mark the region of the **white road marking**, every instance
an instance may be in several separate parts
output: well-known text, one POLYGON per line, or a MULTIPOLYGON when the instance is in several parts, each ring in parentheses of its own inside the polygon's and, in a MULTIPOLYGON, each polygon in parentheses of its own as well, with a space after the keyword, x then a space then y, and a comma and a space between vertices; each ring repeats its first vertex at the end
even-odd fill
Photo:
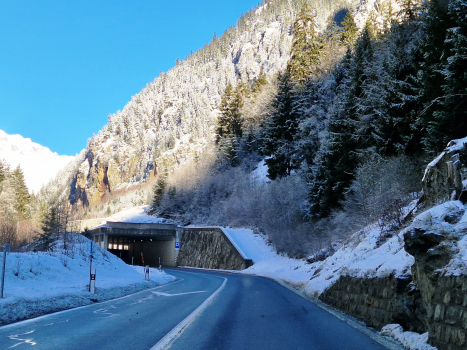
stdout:
MULTIPOLYGON (((174 340, 180 336, 183 332, 217 295, 225 286, 227 282, 227 278, 219 277, 224 279, 224 281, 220 287, 211 295, 199 306, 189 315, 160 340, 157 344, 153 346, 150 350, 160 350, 164 349, 174 340)), ((217 277, 216 275, 212 277, 217 277)))
POLYGON ((32 340, 35 338, 25 339, 19 338, 19 336, 31 334, 32 333, 36 331, 34 330, 33 330, 25 333, 7 336, 12 340, 17 340, 22 341, 14 345, 9 347, 9 348, 13 348, 19 345, 24 344, 29 344, 32 346, 36 345, 37 343, 32 340))
POLYGON ((150 293, 152 293, 159 296, 165 296, 169 297, 183 295, 199 293, 204 293, 208 291, 197 291, 181 293, 171 294, 162 292, 154 291, 150 293))
MULTIPOLYGON (((107 315, 105 316, 112 317, 117 316, 120 314, 116 314, 109 312, 108 313, 108 309, 103 308, 101 309, 100 309, 93 311, 94 314, 102 316, 107 315)), ((114 306, 113 308, 115 308, 114 306)))
POLYGON ((66 320, 61 322, 52 323, 44 325, 45 326, 51 326, 55 324, 60 324, 69 322, 69 319, 66 320))
MULTIPOLYGON (((56 316, 56 315, 68 313, 73 312, 79 309, 93 308, 97 304, 89 304, 91 305, 86 305, 73 308, 49 314, 26 320, 21 321, 0 327, 1 330, 18 327, 18 326, 22 326, 26 325, 30 323, 36 323, 39 321, 56 316)), ((173 284, 183 281, 183 279, 178 279, 171 282, 149 289, 144 290, 113 299, 97 303, 100 305, 103 305, 108 303, 112 303, 119 300, 130 298, 138 294, 142 294, 155 289, 159 289, 167 286, 173 284)))

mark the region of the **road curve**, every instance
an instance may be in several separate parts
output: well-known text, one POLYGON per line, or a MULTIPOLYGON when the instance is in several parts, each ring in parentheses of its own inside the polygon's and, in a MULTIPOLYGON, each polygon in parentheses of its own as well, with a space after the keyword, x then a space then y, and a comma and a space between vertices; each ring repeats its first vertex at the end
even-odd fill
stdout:
MULTIPOLYGON (((365 333, 353 327, 346 322, 273 280, 261 277, 235 274, 229 274, 227 286, 197 318, 171 345, 170 350, 205 349, 209 350, 220 349, 269 349, 344 350, 359 350, 402 349, 402 347, 394 342, 380 336, 376 332, 361 326, 358 328, 365 328, 365 333)), ((199 273, 225 277, 225 273, 203 271, 199 273)), ((177 276, 177 271, 172 270, 168 272, 177 276)), ((353 320, 349 323, 358 323, 353 320)))
POLYGON ((345 322, 272 280, 266 278, 208 271, 176 269, 166 270, 179 279, 169 284, 121 298, 53 314, 6 326, 0 327, 0 349, 80 349, 121 349, 142 350, 168 348, 175 350, 252 349, 373 350, 401 348, 390 342, 383 345, 376 341, 378 336, 369 337, 345 322))

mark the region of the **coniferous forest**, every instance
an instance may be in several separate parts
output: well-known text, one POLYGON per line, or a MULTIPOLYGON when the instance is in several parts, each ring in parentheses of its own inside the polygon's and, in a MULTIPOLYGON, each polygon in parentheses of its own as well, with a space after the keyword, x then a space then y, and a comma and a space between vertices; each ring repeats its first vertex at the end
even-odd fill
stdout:
MULTIPOLYGON (((467 2, 463 0, 433 0, 423 3, 410 0, 377 2, 365 10, 350 2, 264 0, 260 7, 243 15, 237 24, 157 78, 131 100, 123 110, 109 116, 108 124, 88 141, 87 148, 62 178, 45 187, 34 200, 38 203, 63 203, 64 198, 83 216, 89 217, 110 214, 122 208, 122 198, 132 191, 135 205, 150 203, 152 213, 181 224, 201 224, 249 227, 266 235, 278 251, 297 257, 304 257, 343 239, 369 223, 378 222, 385 228, 382 236, 390 237, 403 225, 400 213, 407 204, 419 197, 424 167, 450 140, 467 136, 467 2)), ((36 212, 47 210, 36 204, 36 212)))
POLYGON ((306 1, 298 13, 292 27, 293 36, 290 54, 286 67, 267 83, 263 75, 246 85, 242 82, 226 88, 221 100, 216 142, 225 160, 211 170, 208 182, 197 186, 180 202, 175 186, 156 193, 153 209, 156 213, 171 217, 175 214, 188 221, 253 226, 266 233, 278 249, 300 256, 347 235, 371 222, 380 221, 382 227, 389 223, 395 230, 401 227, 400 214, 403 207, 420 195, 420 181, 427 161, 443 150, 450 140, 466 136, 467 86, 465 78, 467 66, 466 25, 467 5, 463 0, 447 2, 434 0, 424 5, 409 1, 402 3, 396 16, 388 8, 383 9, 382 21, 376 21, 371 14, 359 32, 349 10, 340 23, 330 21, 322 32, 317 31, 315 10, 306 1), (248 183, 244 176, 252 161, 264 159, 270 183, 260 185, 248 183), (253 120, 247 111, 264 90, 270 89, 274 86, 265 110, 253 120))

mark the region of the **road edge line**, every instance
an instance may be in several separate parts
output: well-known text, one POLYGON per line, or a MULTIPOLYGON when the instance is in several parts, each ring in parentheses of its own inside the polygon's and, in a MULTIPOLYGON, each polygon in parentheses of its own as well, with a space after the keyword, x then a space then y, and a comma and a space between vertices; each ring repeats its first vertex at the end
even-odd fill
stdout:
POLYGON ((225 286, 227 282, 227 278, 221 277, 225 280, 218 289, 212 294, 200 305, 189 315, 176 326, 149 350, 162 350, 166 348, 171 342, 183 333, 183 332, 194 320, 206 307, 217 295, 225 286))
POLYGON ((313 303, 322 309, 366 335, 372 339, 385 347, 389 350, 403 350, 405 349, 402 344, 391 338, 383 336, 375 330, 373 330, 351 316, 346 314, 341 311, 330 306, 324 303, 319 299, 308 296, 300 290, 295 288, 291 285, 285 281, 277 278, 267 277, 275 281, 284 287, 305 299, 313 303))
POLYGON ((84 305, 74 307, 38 316, 7 324, 0 326, 0 329, 12 328, 13 327, 30 323, 60 314, 68 313, 77 310, 91 307, 102 304, 114 302, 123 299, 128 298, 135 295, 146 292, 161 288, 169 285, 175 283, 183 281, 183 279, 176 279, 165 284, 154 287, 129 294, 125 295, 115 298, 84 305))

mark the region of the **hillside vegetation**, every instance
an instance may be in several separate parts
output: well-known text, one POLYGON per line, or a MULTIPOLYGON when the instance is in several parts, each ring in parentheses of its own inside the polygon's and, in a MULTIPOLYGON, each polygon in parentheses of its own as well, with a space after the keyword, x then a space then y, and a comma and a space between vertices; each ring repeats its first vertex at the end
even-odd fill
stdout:
POLYGON ((108 124, 89 140, 86 150, 61 178, 41 191, 40 200, 53 203, 59 198, 67 198, 83 215, 98 216, 112 213, 126 206, 151 203, 153 213, 182 224, 196 223, 250 227, 266 234, 277 249, 294 256, 304 256, 372 222, 380 222, 382 236, 391 236, 403 223, 400 215, 402 208, 419 195, 422 172, 427 159, 444 148, 449 140, 466 136, 466 4, 464 0, 436 1, 420 4, 409 0, 393 1, 343 2, 269 0, 242 16, 236 25, 150 83, 120 111, 110 116, 108 124), (253 171, 260 172, 259 164, 266 164, 268 180, 252 176, 253 171))

